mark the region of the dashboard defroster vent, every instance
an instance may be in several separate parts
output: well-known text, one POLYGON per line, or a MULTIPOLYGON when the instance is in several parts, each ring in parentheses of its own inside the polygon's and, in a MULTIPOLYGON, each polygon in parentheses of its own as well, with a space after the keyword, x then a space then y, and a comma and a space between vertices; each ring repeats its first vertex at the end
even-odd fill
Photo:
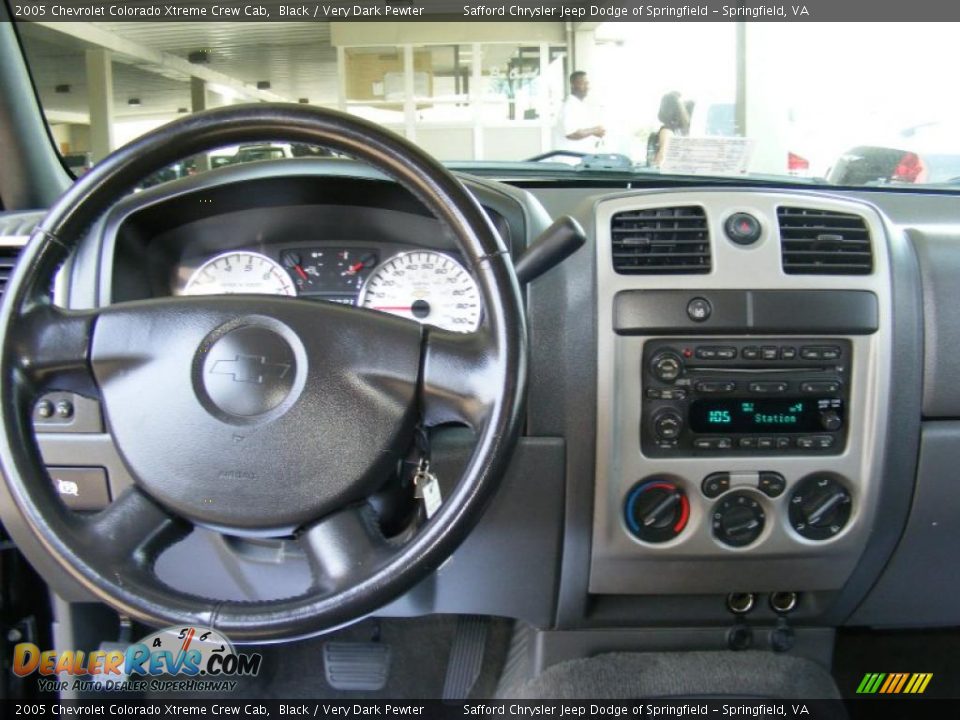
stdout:
POLYGON ((16 262, 21 252, 22 247, 13 245, 0 245, 0 297, 2 297, 6 289, 7 284, 16 262))
POLYGON ((622 274, 698 274, 709 273, 711 269, 711 250, 705 210, 698 206, 684 206, 634 210, 617 213, 612 217, 611 228, 613 265, 616 272, 622 274))
POLYGON ((786 274, 817 275, 851 275, 870 274, 874 268, 870 235, 863 217, 858 215, 827 210, 787 207, 779 207, 777 211, 781 240, 782 267, 786 274))

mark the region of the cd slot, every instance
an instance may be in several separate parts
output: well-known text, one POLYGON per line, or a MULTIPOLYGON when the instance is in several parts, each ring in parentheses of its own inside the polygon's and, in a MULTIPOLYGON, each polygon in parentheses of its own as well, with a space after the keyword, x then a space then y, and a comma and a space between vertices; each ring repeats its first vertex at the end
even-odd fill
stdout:
POLYGON ((692 366, 688 365, 686 370, 690 373, 702 373, 723 374, 727 373, 736 374, 766 375, 773 374, 782 374, 802 372, 805 373, 817 373, 836 372, 836 367, 814 367, 804 366, 769 368, 758 368, 754 367, 744 368, 735 368, 724 366, 720 367, 714 366, 692 366))

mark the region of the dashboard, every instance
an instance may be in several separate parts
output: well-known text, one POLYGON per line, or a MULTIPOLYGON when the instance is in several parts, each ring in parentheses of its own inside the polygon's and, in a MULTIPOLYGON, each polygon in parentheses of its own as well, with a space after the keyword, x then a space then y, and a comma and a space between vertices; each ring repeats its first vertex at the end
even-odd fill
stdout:
MULTIPOLYGON (((929 557, 947 561, 960 539, 949 513, 960 510, 948 467, 960 445, 960 396, 948 358, 960 347, 960 328, 943 309, 958 299, 960 216, 950 195, 841 190, 826 193, 794 187, 674 185, 637 188, 508 183, 461 175, 516 259, 554 219, 569 213, 587 230, 588 245, 523 289, 530 332, 529 390, 524 432, 498 494, 481 522, 451 561, 382 613, 400 616, 442 611, 503 615, 543 628, 602 628, 632 626, 727 626, 733 597, 751 596, 750 618, 771 623, 786 615, 800 626, 958 622, 950 592, 939 602, 910 591, 934 583, 929 557)), ((448 232, 418 202, 387 179, 346 162, 296 160, 225 168, 130 196, 99 221, 67 269, 57 299, 73 307, 200 293, 262 292, 357 305, 456 330, 474 330, 484 313, 448 232)), ((263 599, 296 592, 305 560, 286 547, 198 533, 157 563, 170 584, 195 583, 191 592, 263 599), (201 562, 210 572, 186 571, 201 562)), ((49 467, 100 467, 106 479, 103 503, 132 481, 110 438, 109 423, 87 399, 73 397, 75 416, 33 416, 49 467)), ((438 476, 455 478, 470 454, 470 436, 447 428, 432 439, 438 476)), ((80 600, 84 592, 57 578, 63 596, 80 600)))

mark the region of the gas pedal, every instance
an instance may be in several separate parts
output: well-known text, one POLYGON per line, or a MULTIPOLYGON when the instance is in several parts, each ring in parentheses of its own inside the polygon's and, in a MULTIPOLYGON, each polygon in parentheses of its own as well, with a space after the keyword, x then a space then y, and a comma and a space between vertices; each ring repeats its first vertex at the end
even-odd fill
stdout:
POLYGON ((458 620, 449 658, 442 696, 444 700, 466 700, 478 679, 482 668, 489 622, 489 618, 482 616, 460 616, 458 620))

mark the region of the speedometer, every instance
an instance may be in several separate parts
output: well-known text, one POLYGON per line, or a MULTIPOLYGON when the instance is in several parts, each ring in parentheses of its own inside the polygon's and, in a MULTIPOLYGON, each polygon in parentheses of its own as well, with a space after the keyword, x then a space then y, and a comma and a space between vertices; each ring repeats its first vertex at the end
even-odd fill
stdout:
POLYGON ((201 265, 190 277, 183 291, 184 295, 210 295, 250 293, 295 296, 296 290, 287 272, 278 264, 269 258, 258 253, 243 251, 232 251, 212 258, 201 265))
POLYGON ((476 282, 463 266, 448 256, 433 251, 410 251, 395 255, 379 266, 368 278, 361 291, 358 305, 413 319, 451 331, 472 332, 478 328, 481 315, 481 302, 476 282))

